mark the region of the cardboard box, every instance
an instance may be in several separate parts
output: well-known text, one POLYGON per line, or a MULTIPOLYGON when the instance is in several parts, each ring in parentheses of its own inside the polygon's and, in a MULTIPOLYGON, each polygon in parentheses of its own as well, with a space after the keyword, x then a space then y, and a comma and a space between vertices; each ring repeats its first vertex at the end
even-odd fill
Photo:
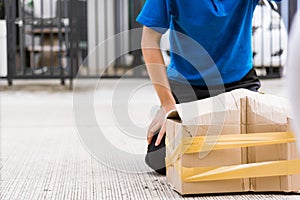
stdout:
MULTIPOLYGON (((279 132, 290 131, 290 123, 287 105, 289 103, 284 99, 279 97, 275 97, 271 95, 249 95, 247 98, 247 128, 246 132, 249 134, 253 133, 274 132, 279 132)), ((300 159, 299 158, 295 143, 286 143, 282 144, 278 144, 254 147, 250 147, 247 149, 248 153, 248 163, 255 163, 271 161, 290 160, 300 159)), ((294 175, 279 176, 255 178, 250 178, 250 191, 273 191, 296 192, 300 190, 300 177, 299 173, 294 175)))
MULTIPOLYGON (((300 159, 296 152, 295 143, 288 143, 259 146, 242 146, 250 140, 243 136, 256 137, 256 133, 271 132, 284 132, 288 131, 288 117, 287 104, 284 99, 240 89, 232 92, 219 95, 215 97, 194 102, 183 104, 177 107, 177 111, 169 114, 167 122, 166 154, 167 174, 167 178, 170 184, 181 194, 218 193, 253 191, 278 191, 295 192, 300 190, 300 175, 273 176, 263 177, 240 176, 239 173, 246 173, 243 168, 254 166, 253 163, 258 163, 270 161, 291 160, 300 159), (192 140, 195 138, 199 139, 199 143, 192 140), (241 138, 241 141, 235 142, 236 138, 241 138), (222 178, 218 178, 218 173, 222 174, 222 178)), ((245 170, 251 170, 251 168, 245 170)))

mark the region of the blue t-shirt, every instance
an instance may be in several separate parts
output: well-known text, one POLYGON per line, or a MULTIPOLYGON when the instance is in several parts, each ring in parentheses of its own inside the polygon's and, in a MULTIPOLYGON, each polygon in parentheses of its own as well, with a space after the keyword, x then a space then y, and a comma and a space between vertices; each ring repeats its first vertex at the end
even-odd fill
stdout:
POLYGON ((254 10, 259 0, 147 0, 142 10, 137 18, 138 22, 163 34, 166 30, 170 29, 170 42, 171 62, 167 69, 168 79, 184 82, 187 80, 191 85, 215 85, 231 83, 241 80, 252 68, 252 19, 254 10))

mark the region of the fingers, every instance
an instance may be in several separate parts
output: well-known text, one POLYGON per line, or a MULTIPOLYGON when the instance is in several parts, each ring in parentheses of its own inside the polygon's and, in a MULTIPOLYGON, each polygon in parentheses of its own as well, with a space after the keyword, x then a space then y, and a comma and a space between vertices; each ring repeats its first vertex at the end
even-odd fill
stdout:
POLYGON ((151 143, 154 133, 161 128, 161 125, 158 123, 151 123, 151 125, 150 125, 147 133, 147 137, 148 145, 151 143))
POLYGON ((155 146, 158 146, 160 143, 166 131, 166 125, 165 127, 166 119, 166 111, 170 111, 167 109, 167 110, 164 108, 159 108, 161 109, 157 111, 156 115, 153 120, 148 129, 147 136, 148 145, 150 144, 153 138, 153 135, 160 129, 159 133, 155 142, 155 146))
POLYGON ((162 139, 166 132, 166 123, 164 123, 158 135, 157 139, 155 143, 155 146, 159 146, 159 144, 160 144, 162 139))
POLYGON ((163 115, 164 117, 163 110, 161 109, 159 110, 158 110, 148 129, 147 134, 147 139, 148 145, 151 143, 153 136, 156 132, 157 131, 161 128, 163 121, 163 115))
POLYGON ((147 140, 149 146, 153 138, 153 133, 148 133, 147 140))
POLYGON ((151 142, 153 137, 154 132, 153 129, 153 125, 151 124, 148 129, 147 134, 147 138, 148 146, 151 142))

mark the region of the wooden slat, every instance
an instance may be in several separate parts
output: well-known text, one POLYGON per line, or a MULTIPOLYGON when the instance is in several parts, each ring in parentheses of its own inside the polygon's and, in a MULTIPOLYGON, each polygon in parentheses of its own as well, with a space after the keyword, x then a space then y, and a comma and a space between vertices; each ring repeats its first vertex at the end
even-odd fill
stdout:
POLYGON ((25 32, 28 34, 37 34, 35 35, 42 34, 58 34, 60 31, 63 35, 65 33, 65 29, 63 27, 62 29, 56 28, 34 28, 36 29, 28 30, 25 32))
POLYGON ((66 47, 64 46, 61 47, 57 46, 53 46, 47 45, 43 46, 37 45, 33 47, 31 46, 27 46, 26 49, 31 52, 33 51, 36 52, 43 52, 41 51, 48 52, 52 51, 55 52, 60 52, 60 51, 64 52, 66 51, 66 47))

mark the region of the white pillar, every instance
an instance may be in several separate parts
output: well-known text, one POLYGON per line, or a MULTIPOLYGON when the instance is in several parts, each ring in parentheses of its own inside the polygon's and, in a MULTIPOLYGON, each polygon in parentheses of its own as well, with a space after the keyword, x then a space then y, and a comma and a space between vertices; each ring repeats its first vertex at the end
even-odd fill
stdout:
POLYGON ((113 59, 115 54, 115 46, 113 43, 107 44, 105 43, 106 39, 114 35, 115 33, 115 12, 114 5, 115 1, 113 0, 108 1, 104 0, 88 0, 88 50, 88 60, 87 64, 91 75, 96 75, 107 66, 109 61, 113 59), (99 44, 100 45, 105 48, 99 48, 99 44))
POLYGON ((0 77, 6 77, 7 75, 7 36, 6 25, 6 21, 4 20, 0 20, 0 53, 0 77))
POLYGON ((289 14, 288 10, 289 12, 288 5, 288 1, 285 0, 281 2, 281 15, 284 21, 285 25, 287 29, 289 28, 288 25, 288 15, 289 17, 288 12, 289 14))
POLYGON ((95 27, 96 23, 96 1, 94 0, 88 0, 87 3, 88 4, 87 6, 88 12, 87 10, 88 16, 87 15, 88 21, 88 57, 85 63, 82 64, 87 65, 89 65, 86 67, 89 67, 92 74, 95 70, 96 64, 96 57, 92 55, 97 43, 95 27))

